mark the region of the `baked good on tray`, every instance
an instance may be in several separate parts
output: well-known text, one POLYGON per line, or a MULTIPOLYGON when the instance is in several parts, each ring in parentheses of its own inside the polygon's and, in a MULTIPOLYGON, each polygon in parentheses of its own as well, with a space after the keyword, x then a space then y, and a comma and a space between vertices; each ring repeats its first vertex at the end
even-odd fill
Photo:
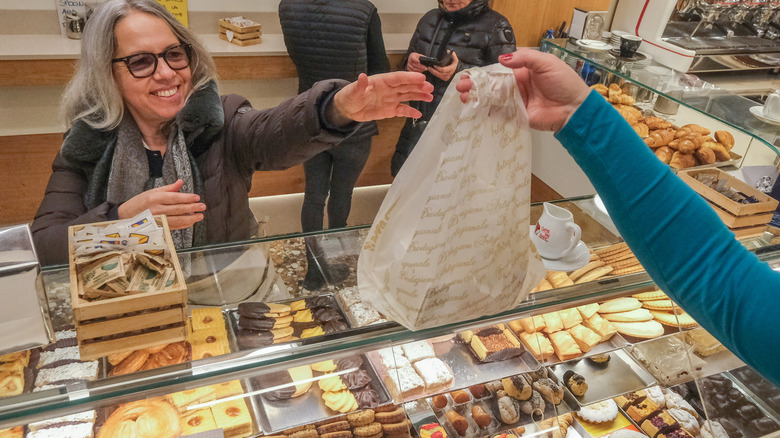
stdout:
POLYGON ((470 345, 471 349, 481 362, 492 362, 509 359, 520 355, 525 351, 520 342, 505 325, 500 324, 498 325, 484 328, 473 333, 470 340, 470 345))

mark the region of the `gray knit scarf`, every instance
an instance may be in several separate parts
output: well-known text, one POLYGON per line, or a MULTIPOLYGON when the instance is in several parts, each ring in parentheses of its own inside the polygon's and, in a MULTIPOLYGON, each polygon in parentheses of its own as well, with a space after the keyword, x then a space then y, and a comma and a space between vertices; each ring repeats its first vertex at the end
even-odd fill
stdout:
MULTIPOLYGON (((107 187, 107 201, 115 205, 121 204, 133 197, 145 191, 174 183, 179 179, 183 180, 183 186, 180 192, 194 193, 193 173, 189 155, 181 128, 175 123, 171 126, 167 149, 163 159, 163 176, 158 178, 150 177, 149 165, 141 133, 132 117, 128 114, 123 119, 118 128, 117 135, 117 142, 112 161, 107 187)), ((176 248, 190 248, 193 243, 193 226, 185 229, 172 230, 171 234, 176 248)))

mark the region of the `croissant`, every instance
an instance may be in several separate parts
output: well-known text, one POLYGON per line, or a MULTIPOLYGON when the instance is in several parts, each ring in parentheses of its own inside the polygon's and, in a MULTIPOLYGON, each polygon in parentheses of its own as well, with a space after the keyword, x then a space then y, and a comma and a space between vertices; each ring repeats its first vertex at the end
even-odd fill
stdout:
POLYGON ((703 135, 708 135, 712 132, 710 130, 701 126, 697 124, 687 124, 683 126, 680 128, 685 129, 686 128, 703 135))
POLYGON ((703 143, 703 147, 711 148, 714 153, 717 161, 727 161, 731 159, 730 153, 722 144, 715 142, 708 142, 703 143))
POLYGON ((597 91, 601 95, 606 97, 608 94, 609 90, 607 86, 599 83, 600 84, 595 84, 591 86, 591 88, 597 91))
POLYGON ((664 164, 669 164, 674 152, 672 149, 667 146, 663 146, 655 149, 655 154, 664 164))
POLYGON ((728 152, 734 147, 735 140, 732 134, 727 131, 719 130, 720 131, 715 131, 714 135, 717 142, 721 144, 725 147, 728 152))
POLYGON ((104 438, 124 436, 131 430, 135 432, 134 436, 145 437, 172 438, 181 435, 179 413, 169 402, 159 399, 148 399, 128 403, 121 406, 111 414, 100 429, 97 438, 104 438))
POLYGON ((642 120, 644 124, 646 124, 650 130, 662 129, 666 129, 672 127, 671 123, 660 118, 655 116, 646 117, 642 120))
POLYGON ((632 124, 632 128, 636 131, 639 136, 643 138, 648 136, 649 134, 649 129, 647 125, 643 123, 639 122, 638 123, 632 124))
POLYGON ((678 151, 673 153, 673 155, 669 163, 670 166, 675 169, 683 169, 695 166, 696 162, 693 154, 685 154, 678 151))
POLYGON ((674 133, 670 130, 657 130, 650 132, 650 135, 645 139, 645 143, 652 148, 663 146, 667 146, 674 138, 674 133))
POLYGON ((707 147, 702 147, 698 149, 694 152, 695 158, 702 164, 711 164, 716 161, 716 157, 714 152, 711 148, 707 147))

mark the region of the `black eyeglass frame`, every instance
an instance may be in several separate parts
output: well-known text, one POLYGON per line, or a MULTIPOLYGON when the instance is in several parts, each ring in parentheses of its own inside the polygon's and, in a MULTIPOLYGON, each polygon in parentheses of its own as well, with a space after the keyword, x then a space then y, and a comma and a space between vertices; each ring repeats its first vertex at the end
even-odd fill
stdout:
POLYGON ((138 79, 150 77, 156 72, 158 65, 158 59, 162 58, 171 70, 182 70, 188 67, 192 60, 192 45, 187 43, 183 43, 178 45, 170 47, 162 52, 156 54, 149 52, 140 52, 125 57, 112 59, 112 63, 124 62, 128 71, 133 77, 138 79), (154 67, 148 75, 136 75, 130 67, 130 59, 140 55, 153 55, 154 63, 154 67), (182 48, 185 50, 187 58, 187 63, 185 66, 178 68, 173 68, 167 58, 168 53, 172 50, 182 48))

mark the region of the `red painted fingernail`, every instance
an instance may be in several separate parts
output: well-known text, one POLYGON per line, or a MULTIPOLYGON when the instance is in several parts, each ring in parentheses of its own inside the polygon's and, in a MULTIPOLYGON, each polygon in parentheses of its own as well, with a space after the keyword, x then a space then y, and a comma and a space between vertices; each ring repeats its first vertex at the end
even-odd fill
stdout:
POLYGON ((512 58, 512 54, 504 54, 499 56, 499 60, 504 61, 508 60, 512 58))

